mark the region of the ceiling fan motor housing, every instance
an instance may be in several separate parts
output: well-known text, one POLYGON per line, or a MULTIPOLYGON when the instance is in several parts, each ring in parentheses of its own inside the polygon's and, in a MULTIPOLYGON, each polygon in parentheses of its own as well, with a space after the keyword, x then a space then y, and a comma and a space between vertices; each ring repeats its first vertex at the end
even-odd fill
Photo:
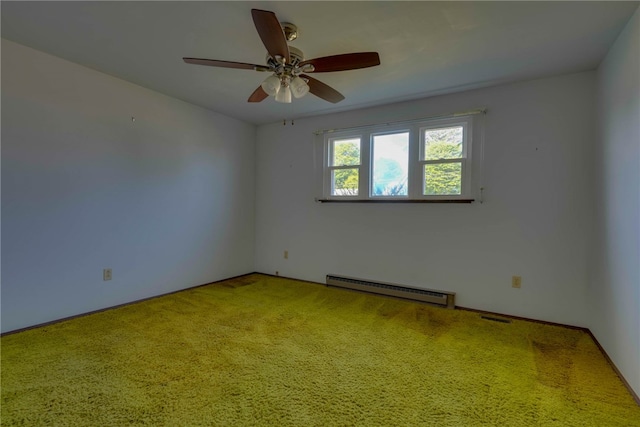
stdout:
MULTIPOLYGON (((301 50, 291 46, 289 46, 290 61, 289 65, 296 67, 300 62, 304 61, 304 55, 301 50)), ((266 63, 280 63, 267 52, 266 59, 266 63)))
POLYGON ((283 30, 285 37, 286 41, 292 41, 298 38, 298 30, 297 26, 291 23, 287 22, 280 22, 281 26, 283 30))

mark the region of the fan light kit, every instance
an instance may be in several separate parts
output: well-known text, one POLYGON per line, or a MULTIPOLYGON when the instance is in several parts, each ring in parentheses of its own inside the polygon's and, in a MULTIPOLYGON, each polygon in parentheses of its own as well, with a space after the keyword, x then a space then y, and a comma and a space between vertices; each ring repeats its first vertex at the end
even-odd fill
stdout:
POLYGON ((257 31, 267 51, 266 61, 268 65, 261 65, 208 59, 192 58, 183 58, 184 62, 191 64, 240 69, 250 69, 263 72, 267 71, 272 73, 249 97, 248 102, 260 102, 269 96, 273 96, 277 102, 286 103, 291 103, 292 97, 301 98, 309 92, 329 102, 336 103, 344 99, 343 94, 305 73, 343 71, 364 68, 380 65, 379 55, 375 52, 365 52, 336 55, 319 58, 304 60, 303 52, 288 45, 286 41, 294 41, 298 35, 297 26, 286 22, 280 23, 273 12, 256 9, 252 9, 252 16, 257 31))
POLYGON ((307 64, 302 67, 297 66, 303 59, 303 55, 301 51, 293 47, 289 46, 289 51, 291 60, 290 64, 279 62, 267 54, 267 63, 272 64, 274 68, 274 72, 271 76, 267 77, 261 85, 261 87, 267 95, 274 96, 277 102, 286 103, 291 103, 292 95, 296 98, 300 98, 307 94, 310 89, 307 80, 299 76, 303 72, 312 72, 314 68, 312 64, 307 64))

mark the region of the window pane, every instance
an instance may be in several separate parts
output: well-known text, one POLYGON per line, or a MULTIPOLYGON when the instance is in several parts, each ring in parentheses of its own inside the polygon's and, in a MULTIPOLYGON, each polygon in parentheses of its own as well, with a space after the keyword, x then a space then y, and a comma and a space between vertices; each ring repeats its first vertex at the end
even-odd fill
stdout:
POLYGON ((395 134, 377 135, 373 137, 373 152, 372 195, 377 196, 404 196, 408 195, 408 156, 409 136, 408 132, 395 134))
POLYGON ((350 168, 348 169, 342 169, 332 170, 331 183, 332 181, 331 189, 332 187, 331 195, 344 196, 357 196, 358 192, 359 170, 356 168, 350 168))
POLYGON ((454 127, 435 129, 429 129, 424 131, 423 152, 423 160, 453 159, 462 157, 463 149, 463 126, 454 127))
POLYGON ((331 159, 330 164, 332 166, 351 166, 360 165, 360 138, 353 138, 351 139, 336 140, 332 141, 331 159))
POLYGON ((424 195, 457 195, 461 194, 462 178, 462 164, 458 162, 452 163, 426 164, 425 167, 424 195))

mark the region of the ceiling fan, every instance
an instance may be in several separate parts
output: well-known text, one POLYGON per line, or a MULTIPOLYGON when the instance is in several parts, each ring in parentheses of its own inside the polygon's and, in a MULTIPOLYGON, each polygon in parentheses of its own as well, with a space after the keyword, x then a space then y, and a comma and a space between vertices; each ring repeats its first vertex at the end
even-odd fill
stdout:
POLYGON ((370 52, 350 53, 305 60, 302 51, 291 46, 287 42, 297 39, 297 27, 290 23, 280 23, 273 12, 256 9, 252 9, 252 17, 257 31, 267 51, 266 65, 261 65, 228 61, 183 57, 184 63, 229 68, 246 69, 273 73, 249 97, 248 102, 261 102, 269 96, 274 96, 276 101, 284 103, 291 103, 292 95, 298 99, 309 92, 329 102, 336 103, 344 99, 343 95, 324 83, 306 74, 350 70, 376 66, 380 64, 378 52, 370 52))

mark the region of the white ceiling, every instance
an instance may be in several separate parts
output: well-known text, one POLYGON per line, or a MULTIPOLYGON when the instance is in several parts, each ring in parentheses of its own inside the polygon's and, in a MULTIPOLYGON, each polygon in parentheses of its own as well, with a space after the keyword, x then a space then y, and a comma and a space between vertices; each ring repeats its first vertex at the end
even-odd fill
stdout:
POLYGON ((251 123, 259 124, 400 101, 506 82, 595 69, 640 2, 376 2, 372 1, 344 2, 275 1, 251 2, 222 1, 210 2, 54 2, 13 2, 1 1, 2 37, 52 54, 157 91, 251 123), (253 7, 273 11, 281 21, 289 21, 299 26, 300 38, 290 44, 304 51, 306 58, 362 51, 378 51, 382 65, 373 68, 331 73, 318 73, 313 76, 344 93, 346 100, 333 105, 310 94, 287 105, 278 104, 271 97, 258 104, 249 104, 246 99, 268 74, 254 71, 197 66, 183 63, 184 56, 263 64, 266 51, 254 27, 250 11, 253 7))

